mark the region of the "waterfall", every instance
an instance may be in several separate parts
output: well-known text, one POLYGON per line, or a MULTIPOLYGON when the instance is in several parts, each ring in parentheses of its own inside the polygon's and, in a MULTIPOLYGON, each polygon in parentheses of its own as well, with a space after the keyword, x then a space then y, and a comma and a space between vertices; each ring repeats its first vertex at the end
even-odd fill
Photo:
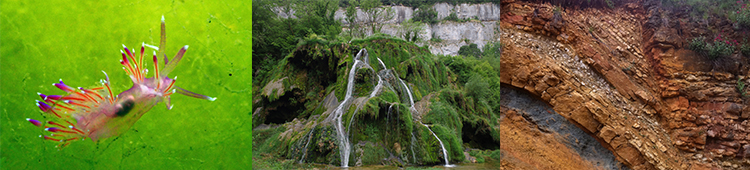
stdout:
MULTIPOLYGON (((445 164, 446 167, 452 167, 455 165, 450 165, 448 159, 447 151, 442 142, 439 138, 428 126, 424 124, 420 121, 420 125, 421 124, 428 128, 428 129, 439 142, 443 151, 445 164)), ((410 106, 411 104, 410 109, 412 112, 412 116, 416 110, 414 106, 414 102, 413 99, 412 94, 408 86, 404 83, 402 79, 399 78, 399 80, 404 87, 405 87, 408 97, 409 95, 410 106)))
POLYGON ((454 167, 454 165, 450 165, 448 161, 448 157, 447 153, 446 148, 445 148, 443 143, 435 133, 426 125, 420 122, 423 126, 427 127, 428 129, 439 142, 441 146, 444 155, 444 159, 446 163, 445 166, 446 167, 454 167))
POLYGON ((385 71, 386 68, 387 70, 387 68, 380 58, 379 57, 377 58, 379 62, 385 71))
MULTIPOLYGON (((360 59, 359 61, 356 57, 349 73, 347 84, 347 88, 344 99, 341 104, 339 104, 333 113, 334 113, 336 123, 335 128, 337 133, 337 137, 339 142, 339 149, 341 162, 341 166, 345 168, 348 167, 348 162, 350 150, 350 145, 349 141, 344 132, 342 121, 342 117, 344 113, 344 107, 349 101, 353 92, 354 86, 354 82, 355 74, 357 67, 360 63, 360 59)), ((362 54, 363 48, 358 55, 362 54)))
POLYGON ((308 140, 305 145, 302 157, 301 158, 299 161, 299 163, 303 163, 303 162, 305 158, 308 146, 312 138, 313 133, 315 129, 315 125, 313 125, 313 127, 310 131, 308 135, 308 140))
POLYGON ((399 78, 399 80, 401 83, 405 88, 409 98, 410 102, 411 108, 414 109, 413 104, 414 106, 414 103, 411 92, 410 91, 409 86, 408 86, 404 83, 402 79, 399 78))
POLYGON ((383 83, 382 77, 381 79, 380 75, 377 75, 378 80, 378 84, 376 85, 374 89, 369 96, 369 98, 371 98, 375 96, 382 86, 382 81, 383 83))

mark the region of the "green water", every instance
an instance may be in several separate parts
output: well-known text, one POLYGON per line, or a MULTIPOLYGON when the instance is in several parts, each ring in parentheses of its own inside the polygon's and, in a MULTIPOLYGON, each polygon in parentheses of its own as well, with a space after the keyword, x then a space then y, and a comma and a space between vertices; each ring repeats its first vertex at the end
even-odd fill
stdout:
POLYGON ((251 165, 251 68, 251 3, 243 1, 231 2, 181 0, 160 2, 152 1, 112 1, 102 2, 3 0, 0 4, 0 128, 0 169, 248 169, 251 165), (95 143, 90 140, 74 142, 59 152, 55 147, 55 143, 37 137, 47 133, 27 122, 25 118, 42 119, 42 114, 33 102, 38 99, 37 92, 48 94, 63 94, 51 84, 62 78, 71 87, 87 87, 95 85, 103 78, 102 70, 108 72, 115 94, 130 88, 132 84, 119 63, 121 44, 137 50, 142 42, 158 45, 159 25, 162 14, 166 18, 167 32, 167 55, 171 58, 184 45, 191 46, 170 77, 179 77, 175 85, 198 93, 219 98, 213 102, 177 95, 172 96, 173 109, 168 111, 162 102, 147 113, 126 132, 117 139, 113 138, 95 143))

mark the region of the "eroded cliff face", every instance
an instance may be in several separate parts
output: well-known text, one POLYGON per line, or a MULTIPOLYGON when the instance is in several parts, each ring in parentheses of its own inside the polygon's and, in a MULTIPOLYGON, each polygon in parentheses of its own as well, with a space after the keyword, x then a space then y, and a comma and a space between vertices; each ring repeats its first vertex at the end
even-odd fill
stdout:
MULTIPOLYGON (((737 87, 739 79, 746 82, 747 59, 736 53, 720 66, 686 49, 686 39, 706 33, 705 28, 697 24, 692 24, 685 13, 675 13, 661 8, 660 1, 627 1, 613 9, 589 8, 564 8, 560 13, 563 23, 556 21, 554 5, 520 2, 504 2, 499 37, 506 44, 501 62, 504 84, 525 90, 547 102, 560 114, 596 138, 621 161, 633 169, 709 169, 713 168, 734 169, 747 168, 750 164, 746 157, 750 155, 750 126, 747 102, 741 96, 737 87)), ((731 24, 715 19, 707 21, 731 36, 734 30, 731 24)))
MULTIPOLYGON (((472 43, 477 44, 480 49, 488 42, 499 41, 497 34, 497 26, 501 17, 501 11, 500 4, 495 3, 473 4, 463 4, 453 5, 445 3, 439 3, 432 6, 437 13, 437 19, 443 19, 453 13, 460 19, 473 19, 473 21, 463 22, 444 21, 433 25, 427 24, 422 25, 423 30, 419 36, 422 41, 417 44, 427 45, 433 54, 454 55, 458 55, 458 51, 461 46, 467 45, 472 43), (442 40, 441 42, 429 42, 433 38, 438 38, 442 40)), ((381 33, 389 34, 393 36, 400 37, 400 23, 413 18, 416 8, 401 6, 383 6, 380 10, 387 8, 392 8, 392 19, 385 21, 381 33)), ((345 9, 339 9, 336 13, 335 18, 340 20, 343 24, 348 26, 350 24, 346 20, 345 9)), ((356 22, 366 22, 368 15, 358 8, 356 22)), ((373 31, 369 30, 365 35, 371 35, 373 31)))

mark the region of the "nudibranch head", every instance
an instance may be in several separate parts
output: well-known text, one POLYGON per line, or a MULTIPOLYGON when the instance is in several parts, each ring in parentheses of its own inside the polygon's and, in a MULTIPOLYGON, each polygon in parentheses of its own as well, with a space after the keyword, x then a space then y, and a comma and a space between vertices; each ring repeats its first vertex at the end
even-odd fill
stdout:
POLYGON ((191 92, 175 86, 176 78, 168 78, 167 76, 176 66, 188 49, 187 45, 183 46, 170 61, 165 54, 166 39, 164 18, 162 15, 160 42, 158 47, 142 43, 139 55, 130 49, 123 45, 121 65, 134 84, 131 88, 117 95, 112 92, 108 75, 104 72, 106 80, 100 80, 100 85, 89 88, 72 88, 61 81, 52 85, 64 91, 66 95, 48 95, 37 93, 43 101, 36 100, 36 104, 42 112, 52 115, 52 120, 44 122, 29 118, 25 120, 52 133, 48 136, 44 135, 39 136, 59 143, 56 147, 61 148, 66 146, 72 141, 89 138, 95 141, 106 138, 119 135, 126 131, 144 114, 160 102, 164 101, 169 109, 171 109, 170 97, 174 92, 192 97, 214 101, 215 98, 191 92), (154 77, 147 78, 148 69, 144 68, 143 62, 145 47, 156 49, 152 56, 154 66, 154 77), (158 56, 163 56, 164 64, 160 67, 158 56))

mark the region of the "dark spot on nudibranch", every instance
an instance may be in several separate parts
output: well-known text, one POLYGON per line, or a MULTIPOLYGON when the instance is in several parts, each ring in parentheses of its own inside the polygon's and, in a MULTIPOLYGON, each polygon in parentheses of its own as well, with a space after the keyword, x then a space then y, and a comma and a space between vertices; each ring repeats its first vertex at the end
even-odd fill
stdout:
POLYGON ((229 72, 229 76, 232 76, 231 72, 230 74, 229 72))
POLYGON ((125 101, 121 103, 117 109, 116 115, 119 116, 124 116, 128 114, 134 106, 134 104, 135 104, 133 100, 125 100, 125 101))

